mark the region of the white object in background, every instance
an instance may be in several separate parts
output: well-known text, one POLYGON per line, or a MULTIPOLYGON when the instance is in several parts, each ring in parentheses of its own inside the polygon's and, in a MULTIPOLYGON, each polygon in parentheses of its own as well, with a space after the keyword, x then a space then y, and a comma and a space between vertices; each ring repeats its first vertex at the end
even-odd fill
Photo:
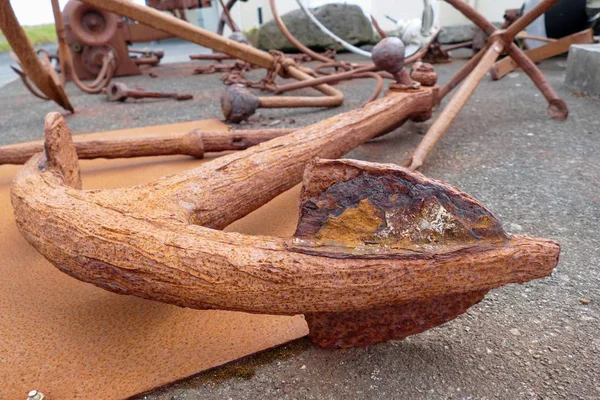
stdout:
MULTIPOLYGON (((405 26, 404 32, 402 38, 406 48, 405 57, 407 58, 418 52, 423 46, 427 46, 440 29, 438 21, 439 19, 439 7, 436 0, 423 0, 424 8, 422 18, 406 21, 399 21, 397 26, 401 27, 405 26)), ((316 24, 322 32, 332 38, 350 52, 367 57, 371 57, 371 53, 361 49, 345 41, 336 35, 323 25, 314 15, 305 2, 307 0, 296 0, 299 6, 312 22, 316 24)))
MULTIPOLYGON (((543 37, 547 37, 546 27, 545 20, 545 14, 543 14, 539 17, 531 24, 525 29, 528 34, 535 36, 543 37)), ((537 48, 548 43, 540 41, 528 39, 525 41, 530 49, 537 48)), ((527 0, 524 7, 523 13, 526 13, 539 3, 540 3, 540 0, 527 0)))

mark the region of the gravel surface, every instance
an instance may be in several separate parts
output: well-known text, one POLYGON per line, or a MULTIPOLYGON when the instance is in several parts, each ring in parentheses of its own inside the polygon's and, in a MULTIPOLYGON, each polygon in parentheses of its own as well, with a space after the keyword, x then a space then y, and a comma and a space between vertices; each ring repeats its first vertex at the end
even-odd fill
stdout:
MULTIPOLYGON (((491 291, 482 302, 452 322, 405 340, 376 345, 365 349, 322 350, 305 339, 199 375, 138 398, 152 400, 219 399, 600 399, 600 101, 582 97, 563 87, 565 58, 557 58, 540 64, 549 81, 569 105, 571 115, 567 122, 552 121, 547 115, 545 101, 522 72, 513 73, 496 83, 486 78, 421 171, 428 176, 448 182, 477 197, 501 219, 509 232, 554 239, 562 245, 561 261, 551 277, 521 285, 511 285, 491 291)), ((186 121, 203 118, 220 118, 218 97, 223 87, 217 76, 190 76, 191 64, 155 68, 161 79, 144 76, 117 80, 149 89, 191 91, 196 97, 191 102, 140 101, 129 104, 107 103, 103 97, 84 95, 72 86, 67 89, 78 111, 67 120, 76 133, 186 121)), ((0 91, 0 144, 40 138, 43 116, 58 107, 27 95, 19 82, 11 82, 0 91)), ((328 110, 263 110, 242 128, 272 125, 279 127, 303 126, 358 106, 372 93, 373 80, 362 80, 337 85, 347 95, 344 107, 328 110)), ((396 132, 366 144, 349 154, 350 158, 402 164, 427 130, 429 122, 421 124, 408 123, 396 132)), ((452 64, 435 67, 443 83, 465 62, 456 59, 452 64)))

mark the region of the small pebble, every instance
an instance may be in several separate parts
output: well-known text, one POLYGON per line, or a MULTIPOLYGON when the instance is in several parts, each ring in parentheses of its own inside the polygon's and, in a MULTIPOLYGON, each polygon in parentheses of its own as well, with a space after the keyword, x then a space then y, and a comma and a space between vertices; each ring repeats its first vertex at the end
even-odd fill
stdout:
POLYGON ((520 335, 520 331, 518 329, 514 328, 509 330, 510 333, 516 336, 519 336, 520 335))

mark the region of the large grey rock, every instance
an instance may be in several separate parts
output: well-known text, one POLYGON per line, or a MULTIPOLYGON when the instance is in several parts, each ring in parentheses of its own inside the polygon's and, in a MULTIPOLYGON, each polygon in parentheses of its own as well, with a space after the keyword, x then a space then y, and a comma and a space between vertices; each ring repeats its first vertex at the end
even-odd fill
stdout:
POLYGON ((565 80, 565 85, 570 88, 577 90, 585 95, 600 98, 600 44, 587 44, 583 45, 572 45, 569 52, 567 64, 567 70, 565 80))
MULTIPOLYGON (((329 4, 313 9, 313 12, 319 21, 341 38, 354 45, 360 45, 370 43, 374 35, 370 22, 359 7, 355 5, 339 4, 329 4)), ((302 10, 296 10, 281 16, 290 32, 302 43, 312 49, 320 50, 327 49, 342 49, 335 41, 322 33, 316 25, 306 16, 302 10)), ((258 47, 265 50, 273 49, 284 51, 292 51, 297 50, 281 33, 274 21, 270 21, 259 28, 258 47)))
POLYGON ((439 35, 437 41, 442 44, 446 44, 459 43, 468 41, 473 40, 474 35, 476 30, 475 26, 471 24, 462 25, 444 26, 441 30, 439 35))

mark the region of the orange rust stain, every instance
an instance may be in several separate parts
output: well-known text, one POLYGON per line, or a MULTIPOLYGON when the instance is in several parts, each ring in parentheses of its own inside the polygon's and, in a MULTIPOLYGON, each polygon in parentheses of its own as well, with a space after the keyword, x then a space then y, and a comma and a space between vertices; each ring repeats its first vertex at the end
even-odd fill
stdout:
POLYGON ((331 216, 316 234, 316 239, 324 242, 341 244, 350 247, 354 247, 363 243, 365 238, 374 235, 383 222, 382 212, 371 203, 369 199, 362 199, 357 208, 347 208, 340 216, 331 216))

